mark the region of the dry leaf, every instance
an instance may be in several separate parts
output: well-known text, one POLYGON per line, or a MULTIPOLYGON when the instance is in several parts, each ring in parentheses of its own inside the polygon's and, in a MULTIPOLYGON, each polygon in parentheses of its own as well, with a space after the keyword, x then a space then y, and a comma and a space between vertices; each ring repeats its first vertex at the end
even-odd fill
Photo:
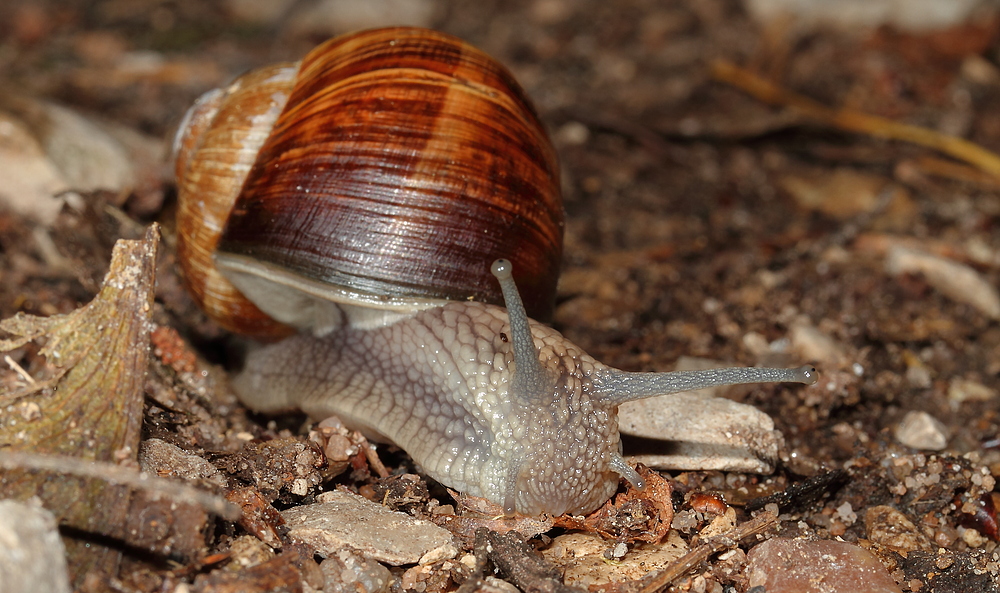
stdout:
MULTIPOLYGON (((44 318, 20 314, 0 322, 0 329, 16 337, 0 341, 0 350, 9 351, 34 340, 43 343, 40 353, 45 357, 45 368, 37 379, 24 373, 20 387, 0 392, 0 405, 22 412, 0 416, 0 448, 20 452, 78 457, 82 464, 89 460, 107 462, 135 461, 139 445, 145 376, 148 363, 150 322, 159 232, 156 226, 149 228, 143 241, 118 241, 103 288, 90 304, 72 313, 44 318)), ((88 533, 124 539, 131 493, 127 487, 110 485, 107 481, 19 469, 0 472, 0 496, 26 500, 37 495, 61 524, 88 533)), ((118 552, 96 545, 69 546, 70 566, 76 567, 78 577, 91 567, 108 567, 116 561, 118 552)))

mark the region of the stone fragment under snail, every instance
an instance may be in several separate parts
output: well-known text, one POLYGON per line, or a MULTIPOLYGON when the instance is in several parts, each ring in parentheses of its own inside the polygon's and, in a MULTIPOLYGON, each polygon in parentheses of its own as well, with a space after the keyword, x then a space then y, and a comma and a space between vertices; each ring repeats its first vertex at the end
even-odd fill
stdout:
POLYGON ((296 64, 282 64, 251 72, 224 89, 206 94, 190 111, 174 145, 180 197, 178 252, 186 282, 202 308, 225 328, 258 338, 288 337, 253 350, 234 385, 246 405, 264 412, 298 407, 315 418, 335 415, 370 438, 399 445, 433 478, 446 485, 500 503, 507 512, 562 514, 590 512, 614 494, 621 476, 638 487, 642 481, 622 457, 616 406, 626 401, 716 385, 774 381, 815 382, 814 369, 737 368, 675 373, 626 373, 600 364, 554 330, 528 318, 550 316, 561 257, 563 218, 555 153, 531 105, 509 72, 482 52, 453 37, 424 29, 393 28, 360 32, 327 41, 296 64))

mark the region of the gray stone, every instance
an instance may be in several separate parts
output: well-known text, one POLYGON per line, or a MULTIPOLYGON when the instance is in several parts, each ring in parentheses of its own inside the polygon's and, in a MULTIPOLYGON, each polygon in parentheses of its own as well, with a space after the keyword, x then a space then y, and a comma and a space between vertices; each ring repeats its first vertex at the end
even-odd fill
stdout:
POLYGON ((54 516, 47 510, 37 505, 11 500, 2 500, 0 504, 0 593, 69 593, 70 589, 64 547, 57 528, 54 516))
POLYGON ((427 521, 419 520, 403 513, 395 512, 357 495, 342 491, 333 491, 318 495, 316 504, 294 507, 281 513, 289 529, 289 536, 314 546, 321 555, 330 558, 346 547, 366 557, 395 566, 436 561, 455 557, 457 550, 449 532, 427 521))

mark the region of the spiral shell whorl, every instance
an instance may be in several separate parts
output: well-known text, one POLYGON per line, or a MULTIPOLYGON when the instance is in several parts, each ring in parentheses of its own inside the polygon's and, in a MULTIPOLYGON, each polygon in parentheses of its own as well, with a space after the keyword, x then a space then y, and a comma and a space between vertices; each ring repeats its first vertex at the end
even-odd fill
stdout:
POLYGON ((184 279, 199 306, 213 319, 228 330, 261 338, 274 338, 290 334, 293 330, 274 321, 243 296, 216 268, 214 255, 220 236, 248 172, 292 88, 296 68, 295 64, 277 64, 248 73, 226 88, 206 93, 189 111, 175 141, 175 166, 178 183, 178 259, 184 279))
POLYGON ((368 31, 331 40, 305 57, 288 103, 253 165, 220 244, 220 253, 255 260, 273 268, 385 302, 424 300, 475 300, 503 303, 487 265, 498 256, 512 258, 531 314, 544 318, 550 315, 561 257, 563 218, 555 154, 534 111, 510 74, 488 56, 451 36, 420 29, 400 28, 368 31))

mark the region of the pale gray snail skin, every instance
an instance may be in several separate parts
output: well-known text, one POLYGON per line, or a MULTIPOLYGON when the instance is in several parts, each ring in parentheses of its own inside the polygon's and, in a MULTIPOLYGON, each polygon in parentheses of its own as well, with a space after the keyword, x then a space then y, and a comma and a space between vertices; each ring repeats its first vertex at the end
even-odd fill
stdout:
POLYGON ((334 415, 374 440, 395 444, 407 451, 426 473, 446 486, 502 504, 507 514, 586 513, 599 507, 617 490, 620 476, 639 488, 643 482, 622 456, 616 406, 626 401, 719 385, 764 382, 815 383, 816 371, 810 366, 793 369, 736 368, 674 373, 621 372, 596 361, 556 331, 528 319, 510 275, 510 262, 498 260, 492 270, 501 283, 507 308, 476 302, 455 302, 423 310, 382 327, 357 328, 347 325, 323 336, 301 334, 252 352, 234 386, 246 404, 262 412, 298 407, 316 419, 334 415))

